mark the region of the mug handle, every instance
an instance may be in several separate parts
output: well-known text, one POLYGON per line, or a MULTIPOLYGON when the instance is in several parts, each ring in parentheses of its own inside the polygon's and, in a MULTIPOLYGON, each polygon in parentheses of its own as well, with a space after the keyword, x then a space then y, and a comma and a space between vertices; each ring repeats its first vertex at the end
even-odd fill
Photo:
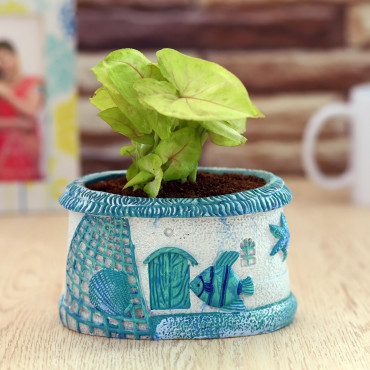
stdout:
POLYGON ((352 117, 352 112, 350 106, 345 103, 333 103, 321 109, 311 117, 306 127, 303 137, 303 166, 307 174, 316 182, 323 187, 329 189, 338 189, 350 185, 352 181, 352 172, 351 168, 347 169, 344 173, 336 177, 325 176, 320 170, 314 157, 315 143, 322 127, 323 127, 328 119, 335 116, 345 116, 352 117))

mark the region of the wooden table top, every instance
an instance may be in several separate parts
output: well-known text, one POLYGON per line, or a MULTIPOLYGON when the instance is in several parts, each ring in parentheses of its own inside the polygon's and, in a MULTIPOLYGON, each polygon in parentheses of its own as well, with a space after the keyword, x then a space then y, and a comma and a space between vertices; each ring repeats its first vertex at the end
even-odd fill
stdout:
POLYGON ((67 225, 67 213, 0 217, 0 369, 73 369, 120 369, 151 368, 227 369, 240 368, 259 369, 316 369, 320 368, 341 369, 370 369, 370 208, 361 208, 350 203, 347 191, 327 192, 303 179, 287 178, 286 183, 293 190, 294 200, 285 210, 291 234, 291 241, 288 259, 292 290, 298 301, 298 310, 294 322, 289 326, 273 333, 247 337, 208 340, 139 341, 110 339, 78 334, 63 327, 59 321, 58 310, 58 300, 62 290, 66 257, 67 225))

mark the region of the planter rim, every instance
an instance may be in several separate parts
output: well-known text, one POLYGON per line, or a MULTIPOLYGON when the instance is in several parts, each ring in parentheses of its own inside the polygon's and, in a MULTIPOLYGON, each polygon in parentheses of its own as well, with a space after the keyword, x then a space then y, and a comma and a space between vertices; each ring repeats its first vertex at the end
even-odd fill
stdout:
POLYGON ((59 203, 65 208, 72 211, 90 214, 114 217, 171 218, 227 217, 270 211, 287 205, 292 200, 292 193, 281 178, 268 171, 234 168, 199 167, 200 170, 212 173, 240 173, 246 175, 254 175, 262 178, 267 182, 264 186, 259 188, 230 194, 200 198, 148 198, 117 195, 89 189, 84 185, 98 181, 123 176, 127 171, 108 171, 90 174, 79 178, 69 184, 59 199, 59 203))

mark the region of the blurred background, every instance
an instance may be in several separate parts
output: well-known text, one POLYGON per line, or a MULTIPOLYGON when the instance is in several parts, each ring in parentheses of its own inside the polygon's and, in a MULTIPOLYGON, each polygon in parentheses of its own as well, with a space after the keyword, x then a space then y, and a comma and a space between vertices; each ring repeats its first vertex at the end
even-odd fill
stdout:
MULTIPOLYGON (((351 0, 318 0, 314 1, 282 0, 82 0, 77 1, 78 55, 79 122, 80 126, 82 174, 103 170, 127 168, 128 160, 118 155, 124 139, 96 116, 97 111, 89 102, 89 98, 98 86, 95 76, 88 70, 113 49, 130 47, 139 49, 151 58, 155 58, 155 50, 165 47, 175 48, 185 53, 219 63, 238 76, 246 86, 253 101, 266 116, 263 120, 249 120, 247 124, 247 143, 242 147, 219 147, 210 143, 206 146, 201 161, 201 165, 258 168, 272 171, 281 175, 302 175, 301 144, 304 129, 310 116, 320 108, 332 102, 346 100, 349 88, 355 84, 370 81, 370 2, 351 0)), ((320 167, 326 174, 337 174, 346 168, 349 156, 348 123, 340 118, 329 122, 321 133, 316 153, 320 167)))

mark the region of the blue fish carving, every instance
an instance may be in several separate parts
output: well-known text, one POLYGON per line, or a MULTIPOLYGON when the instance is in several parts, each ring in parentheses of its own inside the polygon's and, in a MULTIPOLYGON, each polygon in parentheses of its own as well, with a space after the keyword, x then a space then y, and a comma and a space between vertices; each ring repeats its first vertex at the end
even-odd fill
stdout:
POLYGON ((130 311, 133 306, 130 297, 130 289, 127 274, 121 271, 117 271, 110 269, 103 269, 94 274, 89 285, 89 294, 91 303, 95 306, 96 309, 106 314, 115 316, 122 315, 130 311))
POLYGON ((250 296, 254 294, 254 284, 252 278, 249 276, 245 279, 241 281, 238 279, 231 267, 239 257, 239 252, 233 251, 223 252, 216 261, 214 265, 206 269, 193 280, 190 284, 191 290, 203 301, 210 306, 219 308, 226 311, 245 311, 246 309, 240 294, 244 294, 250 296))

